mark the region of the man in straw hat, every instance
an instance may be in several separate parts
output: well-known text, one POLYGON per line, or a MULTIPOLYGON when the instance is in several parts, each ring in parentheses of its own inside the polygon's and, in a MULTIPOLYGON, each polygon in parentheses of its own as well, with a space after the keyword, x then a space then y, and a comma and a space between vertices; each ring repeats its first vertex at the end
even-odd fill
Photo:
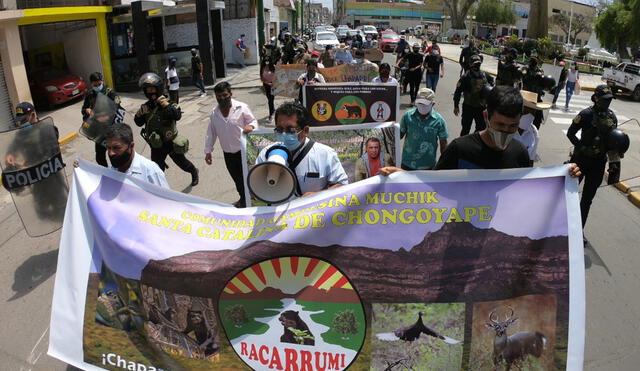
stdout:
POLYGON ((551 108, 551 104, 544 102, 537 102, 537 93, 524 90, 520 91, 524 101, 522 113, 518 129, 513 137, 525 146, 529 154, 530 166, 532 166, 537 157, 537 146, 539 142, 539 136, 538 129, 534 126, 534 121, 537 113, 551 108))
POLYGON ((338 49, 335 54, 335 61, 336 65, 353 63, 353 57, 349 50, 348 49, 345 43, 340 43, 338 49))

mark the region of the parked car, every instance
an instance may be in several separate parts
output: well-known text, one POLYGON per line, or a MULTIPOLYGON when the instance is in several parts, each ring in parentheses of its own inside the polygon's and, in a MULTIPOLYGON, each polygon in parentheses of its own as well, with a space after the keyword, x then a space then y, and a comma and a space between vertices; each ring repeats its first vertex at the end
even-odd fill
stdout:
POLYGON ((379 46, 382 51, 393 52, 395 49, 400 39, 400 37, 394 32, 385 31, 380 35, 379 46))
POLYGON ((635 101, 640 101, 640 64, 630 63, 621 63, 614 68, 605 68, 601 79, 606 82, 608 86, 610 86, 614 94, 620 92, 624 94, 630 94, 635 101))
POLYGON ((333 32, 329 32, 325 31, 326 32, 319 32, 317 33, 313 43, 314 50, 324 50, 327 45, 331 45, 336 49, 340 43, 337 37, 333 32))
POLYGON ((87 89, 87 85, 83 78, 71 73, 61 70, 52 68, 37 71, 30 74, 30 79, 29 83, 31 91, 35 104, 49 108, 79 98, 83 97, 87 89))
POLYGON ((378 32, 377 30, 374 26, 370 25, 366 25, 361 27, 361 30, 364 32, 365 36, 371 36, 373 40, 378 38, 378 32))
POLYGON ((348 31, 350 31, 351 30, 347 27, 339 26, 336 31, 337 36, 338 38, 341 42, 346 38, 348 31))
POLYGON ((326 31, 333 32, 335 33, 336 30, 335 27, 334 27, 330 25, 329 25, 327 26, 326 27, 326 31))

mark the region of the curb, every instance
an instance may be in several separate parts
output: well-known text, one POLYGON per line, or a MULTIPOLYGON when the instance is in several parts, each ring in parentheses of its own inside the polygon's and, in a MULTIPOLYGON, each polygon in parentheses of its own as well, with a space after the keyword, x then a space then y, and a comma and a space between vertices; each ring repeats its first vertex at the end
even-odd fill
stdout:
MULTIPOLYGON (((580 89, 586 91, 594 91, 595 89, 595 87, 587 86, 580 86, 580 89)), ((481 70, 495 76, 497 75, 497 71, 492 70, 488 70, 483 68, 481 70)), ((443 58, 445 58, 456 63, 458 63, 458 60, 448 56, 443 55, 442 54, 443 58)))
POLYGON ((633 203, 636 207, 640 208, 640 193, 638 192, 631 192, 630 194, 629 192, 628 198, 632 204, 633 203))
POLYGON ((69 134, 60 139, 59 140, 59 145, 62 146, 63 146, 69 143, 78 137, 78 132, 73 132, 69 134))
POLYGON ((614 184, 614 187, 621 191, 621 192, 626 193, 632 188, 625 183, 623 182, 619 182, 614 184))

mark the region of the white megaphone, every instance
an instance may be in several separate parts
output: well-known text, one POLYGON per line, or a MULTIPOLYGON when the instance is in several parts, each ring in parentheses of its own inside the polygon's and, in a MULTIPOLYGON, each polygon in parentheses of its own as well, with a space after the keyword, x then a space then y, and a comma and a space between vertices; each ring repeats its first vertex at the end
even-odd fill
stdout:
POLYGON ((290 153, 286 147, 277 143, 266 152, 267 161, 256 165, 249 171, 247 183, 251 194, 259 200, 269 204, 277 204, 286 201, 295 193, 297 180, 293 171, 287 166, 290 153))

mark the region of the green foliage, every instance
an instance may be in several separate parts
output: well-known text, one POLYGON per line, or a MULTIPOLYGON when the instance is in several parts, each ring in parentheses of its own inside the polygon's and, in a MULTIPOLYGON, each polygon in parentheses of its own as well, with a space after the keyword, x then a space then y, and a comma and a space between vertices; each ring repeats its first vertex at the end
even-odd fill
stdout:
POLYGON ((557 58, 563 54, 562 47, 558 44, 551 40, 551 38, 547 36, 548 37, 540 38, 538 39, 537 48, 538 53, 541 58, 552 59, 557 58))
POLYGON ((246 309, 242 304, 238 304, 230 306, 226 309, 225 314, 225 318, 236 325, 241 325, 249 322, 248 314, 246 309))
MULTIPOLYGON (((363 308, 360 303, 327 303, 303 301, 297 301, 297 303, 303 306, 304 310, 312 312, 320 312, 311 315, 312 320, 317 323, 330 327, 329 331, 325 332, 320 335, 326 343, 338 345, 347 348, 357 351, 362 345, 362 340, 365 335, 365 326, 359 324, 366 324, 363 308), (347 338, 336 329, 333 325, 335 314, 341 311, 350 311, 354 313, 355 317, 357 334, 356 332, 347 338)), ((313 335, 318 336, 318 334, 313 335)))
POLYGON ((356 334, 358 329, 358 323, 356 319, 356 316, 353 310, 346 310, 337 313, 333 319, 332 324, 333 329, 339 333, 345 336, 352 334, 356 334))
POLYGON ((626 46, 637 45, 640 40, 640 27, 637 20, 640 15, 640 7, 639 0, 627 0, 623 1, 615 1, 605 10, 601 12, 595 22, 595 31, 598 39, 605 48, 612 50, 617 50, 623 57, 627 56, 626 46))
POLYGON ((587 55, 589 50, 588 48, 583 48, 585 47, 578 49, 578 55, 579 57, 583 57, 587 55))
POLYGON ((537 52, 538 46, 538 40, 534 39, 527 39, 523 44, 522 48, 524 53, 528 56, 532 55, 532 51, 536 50, 537 52))
POLYGON ((515 14, 512 9, 510 1, 500 0, 480 0, 476 9, 476 22, 492 25, 505 24, 514 24, 516 20, 515 14))
POLYGON ((523 50, 523 42, 519 40, 519 38, 515 35, 511 35, 507 41, 506 40, 506 44, 509 49, 512 48, 516 48, 520 54, 523 50))

